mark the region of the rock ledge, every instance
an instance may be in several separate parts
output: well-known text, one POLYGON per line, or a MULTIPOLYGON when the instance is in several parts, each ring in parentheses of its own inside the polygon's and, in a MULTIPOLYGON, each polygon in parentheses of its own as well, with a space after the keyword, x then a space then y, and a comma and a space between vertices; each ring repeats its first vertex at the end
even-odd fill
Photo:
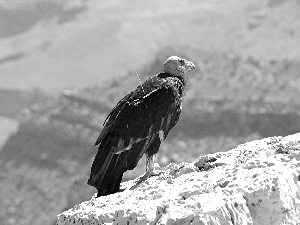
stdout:
MULTIPOLYGON (((284 137, 273 137, 247 143, 239 146, 235 149, 224 153, 218 153, 202 156, 192 163, 171 164, 164 168, 155 168, 163 173, 159 176, 150 178, 133 190, 126 189, 122 192, 99 198, 94 197, 89 201, 84 202, 57 216, 57 225, 73 224, 90 225, 109 223, 120 224, 239 224, 255 224, 259 225, 266 224, 274 225, 281 224, 297 224, 300 219, 300 133, 284 137)), ((124 187, 133 187, 135 180, 123 183, 124 187)))

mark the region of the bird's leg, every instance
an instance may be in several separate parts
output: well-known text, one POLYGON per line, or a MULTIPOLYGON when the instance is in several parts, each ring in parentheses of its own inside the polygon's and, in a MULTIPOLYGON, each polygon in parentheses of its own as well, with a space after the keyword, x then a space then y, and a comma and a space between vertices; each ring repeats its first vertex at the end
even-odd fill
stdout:
POLYGON ((146 172, 145 176, 146 174, 148 179, 149 177, 153 176, 157 176, 161 174, 160 173, 154 172, 154 161, 153 159, 154 155, 148 156, 147 154, 146 159, 146 172))
POLYGON ((153 176, 157 176, 161 174, 160 172, 154 172, 154 168, 153 155, 151 156, 146 155, 146 171, 144 175, 140 177, 136 184, 132 187, 130 189, 132 190, 138 187, 140 183, 144 182, 145 181, 150 177, 153 176))

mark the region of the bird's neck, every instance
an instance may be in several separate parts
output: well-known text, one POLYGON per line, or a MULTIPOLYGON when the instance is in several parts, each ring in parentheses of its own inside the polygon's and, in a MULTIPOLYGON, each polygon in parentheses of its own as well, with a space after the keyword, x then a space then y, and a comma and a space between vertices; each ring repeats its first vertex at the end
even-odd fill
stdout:
POLYGON ((183 87, 184 88, 185 88, 187 84, 187 80, 185 76, 183 75, 172 75, 168 73, 162 73, 158 74, 158 77, 163 78, 172 77, 176 77, 181 83, 183 87))
POLYGON ((187 84, 187 80, 185 76, 183 75, 179 76, 176 76, 181 82, 183 86, 183 88, 185 88, 187 84))

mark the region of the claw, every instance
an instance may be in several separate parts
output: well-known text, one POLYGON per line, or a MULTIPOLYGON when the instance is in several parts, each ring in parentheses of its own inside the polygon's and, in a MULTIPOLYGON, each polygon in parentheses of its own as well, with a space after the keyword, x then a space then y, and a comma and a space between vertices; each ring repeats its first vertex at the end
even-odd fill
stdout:
POLYGON ((139 179, 136 184, 132 187, 131 186, 130 190, 133 190, 137 188, 141 183, 145 181, 149 178, 153 176, 158 176, 162 173, 160 172, 156 172, 154 171, 154 167, 153 156, 148 156, 150 157, 146 157, 146 170, 145 174, 141 177, 139 179))

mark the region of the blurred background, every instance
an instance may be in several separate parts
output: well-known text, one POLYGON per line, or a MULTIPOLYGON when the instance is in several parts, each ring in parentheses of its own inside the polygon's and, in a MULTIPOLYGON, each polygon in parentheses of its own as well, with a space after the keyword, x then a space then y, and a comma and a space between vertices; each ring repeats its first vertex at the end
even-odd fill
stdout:
MULTIPOLYGON (((92 161, 96 153, 95 142, 107 114, 120 99, 139 84, 137 72, 142 81, 162 70, 163 63, 169 55, 178 55, 195 63, 197 69, 188 76, 189 86, 184 100, 183 111, 179 122, 162 146, 156 161, 162 166, 175 162, 192 161, 201 155, 234 148, 241 143, 270 136, 283 136, 300 132, 300 0, 294 0, 163 0, 142 1, 138 0, 0 0, 0 218, 1 224, 43 225, 54 225, 57 214, 85 200, 89 200, 96 190, 86 184, 92 161)), ((124 175, 124 180, 133 179, 145 171, 145 163, 141 161, 136 169, 124 175)))

